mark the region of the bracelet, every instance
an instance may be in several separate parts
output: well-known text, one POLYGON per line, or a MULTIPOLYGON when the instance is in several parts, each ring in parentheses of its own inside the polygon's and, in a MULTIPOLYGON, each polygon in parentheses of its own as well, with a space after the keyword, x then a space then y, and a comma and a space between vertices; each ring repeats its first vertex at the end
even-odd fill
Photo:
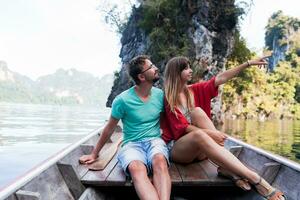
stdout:
POLYGON ((247 66, 250 66, 250 63, 248 59, 247 62, 247 66))

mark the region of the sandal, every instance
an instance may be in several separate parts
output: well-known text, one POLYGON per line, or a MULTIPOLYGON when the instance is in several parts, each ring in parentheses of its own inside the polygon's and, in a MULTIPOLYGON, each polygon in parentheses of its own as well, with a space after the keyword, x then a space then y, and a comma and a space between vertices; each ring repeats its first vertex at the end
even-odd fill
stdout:
POLYGON ((251 190, 251 186, 248 181, 248 180, 242 178, 238 176, 231 173, 223 168, 219 167, 218 167, 217 171, 219 176, 222 176, 230 179, 234 182, 236 186, 244 190, 244 191, 248 191, 251 190))
POLYGON ((282 197, 279 199, 286 200, 287 200, 287 197, 280 191, 274 188, 261 177, 260 177, 258 182, 253 184, 255 187, 257 192, 262 196, 268 200, 274 200, 280 198, 278 197, 282 197), (260 186, 264 188, 265 190, 270 191, 267 195, 265 195, 260 192, 257 187, 260 186))

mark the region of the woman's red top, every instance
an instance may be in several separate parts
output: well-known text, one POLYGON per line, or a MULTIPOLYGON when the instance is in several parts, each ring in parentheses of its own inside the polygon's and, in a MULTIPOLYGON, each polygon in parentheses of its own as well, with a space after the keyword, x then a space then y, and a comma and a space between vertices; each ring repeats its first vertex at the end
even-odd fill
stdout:
MULTIPOLYGON (((163 130, 162 139, 167 143, 172 140, 177 140, 186 133, 185 131, 189 123, 179 109, 175 108, 177 116, 170 110, 170 107, 165 98, 164 103, 165 111, 162 115, 161 120, 161 129, 163 130)), ((215 76, 211 80, 205 81, 189 85, 189 89, 193 91, 195 107, 201 107, 205 111, 207 115, 211 118, 211 99, 218 95, 218 87, 215 87, 215 76)))

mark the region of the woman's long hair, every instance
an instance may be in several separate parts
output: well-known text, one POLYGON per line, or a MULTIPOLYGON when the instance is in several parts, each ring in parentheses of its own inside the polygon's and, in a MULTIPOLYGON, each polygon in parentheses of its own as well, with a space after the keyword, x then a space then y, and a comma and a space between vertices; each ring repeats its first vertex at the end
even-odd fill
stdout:
POLYGON ((182 88, 183 87, 185 95, 187 99, 187 104, 189 112, 193 109, 194 105, 194 98, 192 92, 188 89, 187 85, 182 86, 181 76, 181 72, 186 68, 189 66, 189 62, 188 58, 184 57, 175 57, 171 59, 170 59, 167 64, 165 69, 164 76, 164 86, 165 96, 168 103, 172 112, 177 116, 177 114, 175 110, 175 107, 181 105, 181 103, 179 99, 179 93, 182 88))

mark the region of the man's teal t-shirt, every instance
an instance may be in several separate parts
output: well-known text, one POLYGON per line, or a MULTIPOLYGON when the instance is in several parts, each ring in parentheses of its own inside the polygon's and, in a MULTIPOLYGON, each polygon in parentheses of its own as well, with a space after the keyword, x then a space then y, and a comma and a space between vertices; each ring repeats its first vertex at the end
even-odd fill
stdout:
POLYGON ((131 88, 123 92, 117 96, 114 100, 112 104, 112 108, 111 113, 112 117, 117 119, 121 119, 123 124, 123 145, 130 141, 139 141, 150 138, 156 138, 161 136, 160 129, 160 124, 159 122, 160 118, 160 114, 163 110, 163 90, 153 87, 152 87, 150 96, 147 102, 143 102, 137 95, 133 86, 131 88))

